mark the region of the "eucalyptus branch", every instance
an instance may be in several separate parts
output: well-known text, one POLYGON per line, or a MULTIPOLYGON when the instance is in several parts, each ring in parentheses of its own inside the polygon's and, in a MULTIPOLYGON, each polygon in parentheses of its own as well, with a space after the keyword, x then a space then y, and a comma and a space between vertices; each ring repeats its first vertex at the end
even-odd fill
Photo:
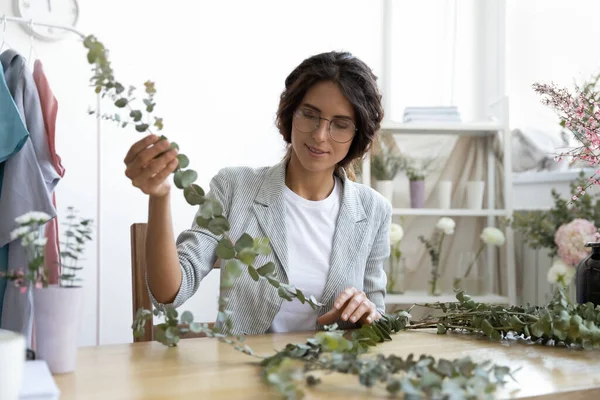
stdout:
MULTIPOLYGON (((191 169, 186 169, 189 165, 189 158, 181 152, 177 156, 179 163, 174 173, 173 180, 176 187, 182 190, 186 201, 193 206, 199 206, 200 214, 196 219, 196 223, 220 238, 217 248, 217 256, 226 262, 222 278, 222 287, 231 287, 235 279, 243 272, 240 264, 246 265, 247 271, 254 280, 266 279, 273 287, 278 289, 278 295, 291 302, 296 297, 303 303, 308 303, 313 309, 322 305, 313 296, 307 297, 298 289, 291 285, 279 282, 274 275, 275 266, 271 261, 258 267, 253 264, 258 255, 269 255, 271 250, 268 239, 255 239, 244 233, 235 243, 226 235, 230 228, 229 220, 223 215, 223 208, 218 200, 205 196, 204 190, 194 182, 199 178, 197 172, 191 169)), ((88 62, 93 65, 94 75, 91 79, 95 92, 111 99, 117 109, 127 109, 136 131, 142 133, 151 133, 149 114, 154 113, 156 88, 154 83, 148 80, 144 84, 146 97, 143 101, 145 109, 135 109, 132 105, 135 99, 134 94, 136 88, 132 85, 127 92, 125 86, 116 80, 105 47, 93 36, 87 36, 83 44, 88 50, 88 62), (144 113, 147 117, 145 123, 144 113)), ((221 298, 219 302, 219 315, 226 324, 231 325, 226 311, 227 299, 221 298)), ((153 127, 161 131, 164 127, 162 118, 154 117, 153 127)), ((131 124, 123 119, 116 113, 110 120, 120 121, 123 128, 131 124)), ((180 148, 173 141, 171 148, 180 148)), ((167 139, 163 134, 160 139, 167 139)))
POLYGON ((479 398, 493 395, 497 388, 504 385, 504 378, 512 373, 508 367, 492 365, 489 361, 477 364, 466 358, 451 361, 422 355, 417 359, 411 354, 405 359, 392 355, 385 356, 381 354, 369 357, 358 357, 364 352, 359 348, 364 344, 375 345, 391 338, 391 334, 407 328, 409 314, 404 311, 397 314, 388 314, 371 325, 365 325, 359 330, 352 333, 350 340, 343 336, 343 332, 337 331, 335 325, 307 340, 305 344, 288 345, 282 350, 261 362, 263 380, 274 387, 287 399, 301 398, 303 393, 299 385, 305 380, 310 387, 320 383, 321 379, 313 374, 317 372, 338 373, 357 375, 360 384, 369 388, 379 385, 385 388, 392 395, 403 394, 408 398, 463 398, 474 395, 479 398))

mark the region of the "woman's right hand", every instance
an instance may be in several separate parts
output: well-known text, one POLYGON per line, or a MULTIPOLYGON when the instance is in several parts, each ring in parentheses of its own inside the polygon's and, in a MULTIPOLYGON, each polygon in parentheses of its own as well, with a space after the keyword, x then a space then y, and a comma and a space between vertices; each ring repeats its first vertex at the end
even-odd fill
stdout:
POLYGON ((158 136, 151 134, 132 145, 127 154, 124 160, 126 167, 125 175, 131 180, 133 185, 152 197, 163 197, 169 194, 170 190, 170 184, 168 180, 169 175, 174 172, 178 164, 177 153, 176 149, 168 150, 170 146, 170 142, 165 139, 160 141, 158 136), (160 153, 165 153, 158 157, 160 153))

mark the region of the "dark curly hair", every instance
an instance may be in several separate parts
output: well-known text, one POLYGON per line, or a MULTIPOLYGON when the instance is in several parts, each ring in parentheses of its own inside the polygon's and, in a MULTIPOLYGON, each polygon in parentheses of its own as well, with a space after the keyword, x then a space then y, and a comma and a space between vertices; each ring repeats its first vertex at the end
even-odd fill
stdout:
MULTIPOLYGON (((338 84, 343 94, 353 106, 356 118, 357 133, 354 138, 347 155, 337 166, 343 168, 350 167, 352 162, 357 159, 361 159, 370 148, 380 127, 384 114, 382 102, 382 96, 377 85, 377 78, 366 64, 348 52, 337 52, 334 51, 315 55, 304 60, 285 80, 285 90, 281 93, 277 116, 276 125, 285 141, 290 145, 291 139, 293 113, 300 104, 309 88, 320 81, 331 81, 338 84)), ((291 153, 289 148, 287 158, 291 153)))

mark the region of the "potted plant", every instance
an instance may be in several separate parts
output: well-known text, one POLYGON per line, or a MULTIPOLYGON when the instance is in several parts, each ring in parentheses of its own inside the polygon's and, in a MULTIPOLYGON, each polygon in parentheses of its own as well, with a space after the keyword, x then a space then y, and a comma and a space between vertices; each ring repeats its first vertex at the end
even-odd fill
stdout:
POLYGON ((378 151, 373 152, 371 163, 371 169, 372 175, 376 180, 375 189, 391 202, 393 199, 393 181, 400 169, 401 163, 400 157, 394 154, 391 147, 382 142, 379 147, 378 151))
POLYGON ((35 347, 36 357, 46 361, 51 372, 55 374, 72 372, 75 368, 76 362, 77 338, 82 316, 83 290, 77 273, 83 268, 77 265, 84 248, 84 244, 91 239, 92 220, 77 218, 73 208, 69 206, 66 221, 65 240, 61 242, 62 250, 60 254, 62 260, 59 264, 59 284, 49 285, 44 255, 47 239, 42 234, 44 224, 50 220, 50 216, 41 212, 30 212, 15 219, 17 227, 12 233, 12 239, 20 239, 28 255, 28 268, 5 274, 6 278, 14 282, 24 295, 29 289, 33 289, 33 319, 35 326, 35 347))
POLYGON ((411 208, 423 208, 425 201, 425 179, 434 160, 434 158, 428 158, 421 160, 415 159, 404 155, 401 159, 400 169, 405 172, 409 181, 410 189, 410 204, 411 208))

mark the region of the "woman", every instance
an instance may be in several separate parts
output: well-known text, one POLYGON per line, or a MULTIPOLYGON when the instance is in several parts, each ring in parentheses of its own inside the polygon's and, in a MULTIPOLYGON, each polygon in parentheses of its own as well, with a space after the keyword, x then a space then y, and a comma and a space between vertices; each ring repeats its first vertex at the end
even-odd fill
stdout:
MULTIPOLYGON (((384 310, 386 278, 382 265, 389 255, 389 227, 391 220, 391 205, 373 189, 349 180, 346 170, 369 149, 383 119, 383 108, 375 77, 367 65, 349 53, 329 52, 306 59, 287 77, 277 113, 277 126, 289 148, 283 161, 274 166, 255 169, 240 167, 222 169, 211 181, 209 195, 219 200, 230 223, 230 237, 234 241, 245 232, 254 237, 268 237, 273 251, 255 264, 260 266, 269 261, 275 262, 277 279, 300 288, 307 296, 314 295, 324 306, 316 310, 298 301, 284 301, 266 281, 256 282, 243 273, 228 294, 234 335, 313 330, 335 322, 342 328, 350 328, 379 319, 384 310)), ((170 186, 167 179, 177 166, 176 151, 172 150, 155 159, 168 148, 170 143, 151 135, 132 145, 125 159, 126 175, 134 185, 150 196, 146 246, 148 286, 154 303, 178 307, 196 292, 201 281, 211 270, 217 259, 215 254, 218 237, 196 225, 180 234, 175 243, 170 212, 170 186)))

